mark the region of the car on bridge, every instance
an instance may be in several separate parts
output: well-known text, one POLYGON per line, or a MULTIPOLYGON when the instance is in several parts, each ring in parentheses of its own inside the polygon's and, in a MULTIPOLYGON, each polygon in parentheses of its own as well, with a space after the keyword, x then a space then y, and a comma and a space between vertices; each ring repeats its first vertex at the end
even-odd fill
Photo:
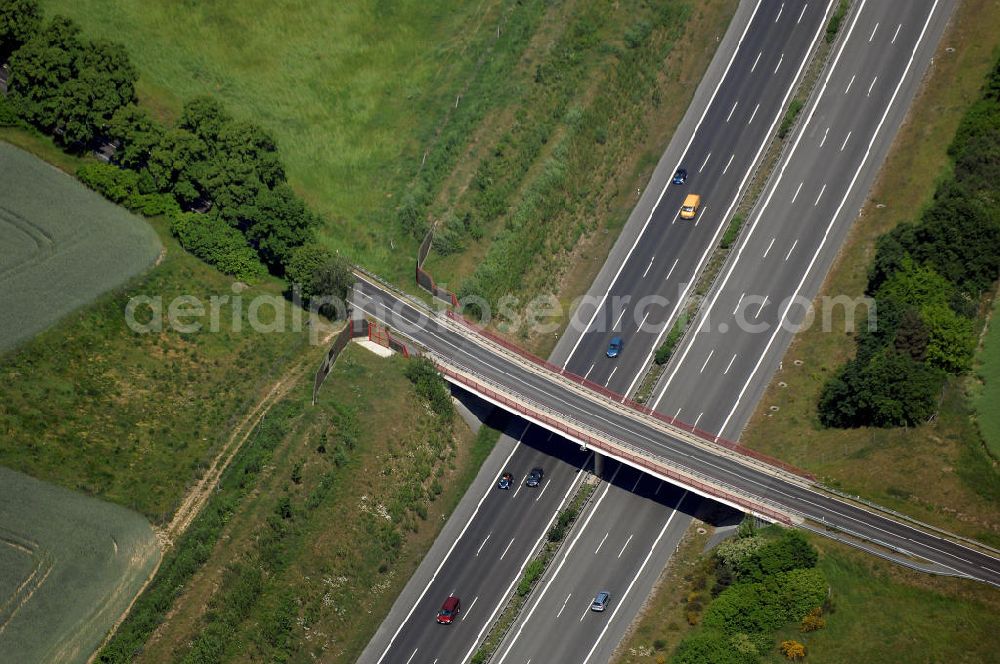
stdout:
POLYGON ((616 358, 621 353, 623 346, 623 339, 619 336, 615 336, 610 341, 606 354, 608 358, 616 358))
POLYGON ((529 487, 538 487, 542 480, 544 475, 544 470, 540 467, 535 467, 529 473, 525 481, 525 485, 529 487))
POLYGON ((512 485, 513 477, 510 472, 503 472, 497 484, 497 489, 509 490, 512 485))

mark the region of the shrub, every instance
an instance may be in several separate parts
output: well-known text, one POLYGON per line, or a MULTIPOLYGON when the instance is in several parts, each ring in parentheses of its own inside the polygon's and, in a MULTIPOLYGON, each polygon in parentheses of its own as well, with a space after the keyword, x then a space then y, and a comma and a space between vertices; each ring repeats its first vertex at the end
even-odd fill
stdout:
POLYGON ((530 562, 525 569, 524 575, 518 585, 517 592, 519 596, 524 597, 529 594, 536 581, 540 578, 544 571, 545 567, 543 561, 536 559, 530 562))
POLYGON ((454 414, 454 408, 451 398, 450 390, 445 382, 441 377, 433 363, 428 358, 416 357, 408 361, 405 370, 405 375, 414 385, 418 393, 430 403, 431 409, 441 417, 450 421, 454 414))
POLYGON ((686 314, 682 314, 675 322, 660 348, 658 348, 654 357, 655 364, 662 366, 667 363, 672 355, 686 328, 688 318, 686 314))
POLYGON ((840 0, 840 1, 826 28, 825 39, 828 44, 833 42, 846 15, 849 5, 848 0, 840 0))
POLYGON ((730 248, 735 242, 739 235, 744 219, 742 215, 735 215, 732 219, 720 242, 720 247, 724 249, 730 248))
POLYGON ((798 114, 805 103, 800 99, 793 99, 790 103, 785 115, 782 120, 777 133, 779 138, 784 139, 793 126, 798 114))
POLYGON ((262 278, 267 273, 253 250, 247 246, 241 233, 214 215, 200 215, 189 213, 181 213, 174 216, 171 222, 171 230, 185 249, 225 273, 248 283, 262 278))

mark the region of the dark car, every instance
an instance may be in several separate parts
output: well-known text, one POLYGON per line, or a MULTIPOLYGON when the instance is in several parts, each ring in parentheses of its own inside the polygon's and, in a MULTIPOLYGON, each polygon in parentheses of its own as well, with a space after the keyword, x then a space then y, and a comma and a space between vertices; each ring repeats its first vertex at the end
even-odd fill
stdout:
POLYGON ((591 607, 591 611, 603 612, 607 607, 610 601, 610 593, 607 591, 601 591, 596 595, 591 607))
POLYGON ((616 336, 611 339, 606 354, 608 358, 616 358, 622 350, 623 346, 623 341, 621 337, 616 336))
POLYGON ((687 173, 686 169, 680 168, 675 173, 673 177, 672 181, 674 185, 682 185, 686 183, 687 173))
POLYGON ((436 619, 439 624, 451 624, 460 611, 460 599, 456 596, 449 596, 445 601, 438 613, 436 619))
POLYGON ((544 470, 540 467, 536 467, 531 470, 526 479, 525 485, 529 487, 537 487, 541 482, 544 475, 544 470))
POLYGON ((511 487, 513 478, 512 474, 508 472, 504 472, 501 476, 497 484, 497 488, 505 490, 509 490, 511 487))

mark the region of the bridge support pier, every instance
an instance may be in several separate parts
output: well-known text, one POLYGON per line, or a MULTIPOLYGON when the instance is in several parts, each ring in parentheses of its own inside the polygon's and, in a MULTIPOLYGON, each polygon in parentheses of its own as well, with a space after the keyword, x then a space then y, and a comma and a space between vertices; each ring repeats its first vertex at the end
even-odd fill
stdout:
POLYGON ((604 466, 604 455, 599 452, 595 450, 592 450, 594 455, 594 475, 599 478, 603 478, 604 466))

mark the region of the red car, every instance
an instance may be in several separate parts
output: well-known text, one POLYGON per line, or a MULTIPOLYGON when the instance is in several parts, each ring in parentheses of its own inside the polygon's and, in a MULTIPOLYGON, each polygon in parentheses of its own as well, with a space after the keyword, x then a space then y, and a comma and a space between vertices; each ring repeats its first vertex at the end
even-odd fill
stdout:
POLYGON ((461 610, 459 597, 455 596, 449 596, 445 601, 437 615, 437 622, 440 624, 451 624, 461 610))

